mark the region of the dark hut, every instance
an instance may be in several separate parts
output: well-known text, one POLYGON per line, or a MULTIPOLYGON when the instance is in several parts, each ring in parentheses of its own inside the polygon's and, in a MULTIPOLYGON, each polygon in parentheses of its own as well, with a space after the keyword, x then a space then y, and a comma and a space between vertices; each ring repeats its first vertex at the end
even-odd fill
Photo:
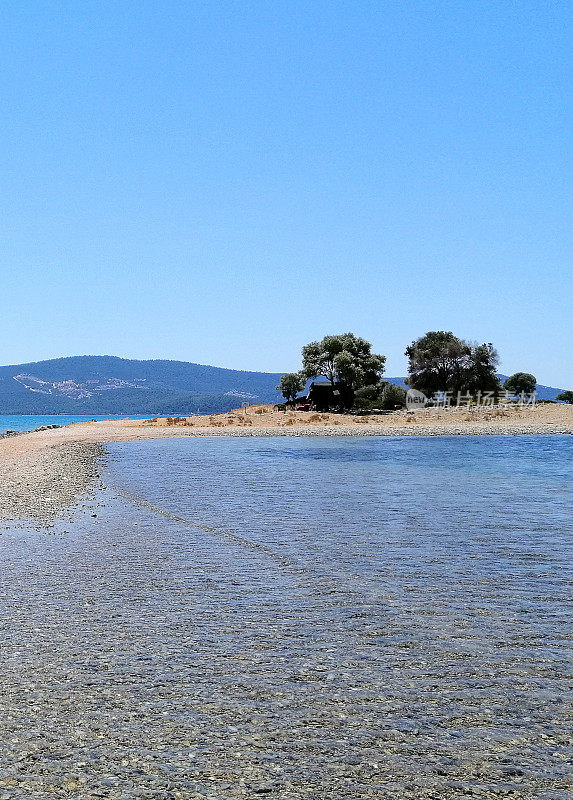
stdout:
POLYGON ((312 382, 308 394, 308 402, 314 410, 321 412, 330 410, 330 408, 339 406, 341 402, 341 396, 337 387, 329 382, 312 382))

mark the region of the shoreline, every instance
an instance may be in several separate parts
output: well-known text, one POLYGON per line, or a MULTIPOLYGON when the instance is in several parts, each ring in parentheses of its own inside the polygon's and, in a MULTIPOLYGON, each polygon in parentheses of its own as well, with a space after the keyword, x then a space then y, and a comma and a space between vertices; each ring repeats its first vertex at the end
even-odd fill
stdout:
POLYGON ((22 453, 20 459, 7 459, 0 463, 0 524, 32 521, 43 528, 52 528, 55 520, 70 511, 101 487, 100 480, 101 464, 105 460, 106 452, 103 444, 70 442, 27 453, 22 453))
POLYGON ((505 415, 496 419, 470 421, 460 418, 459 411, 438 415, 397 413, 377 419, 328 414, 310 415, 304 412, 282 414, 258 413, 251 415, 235 413, 183 419, 175 424, 166 420, 120 420, 71 424, 61 428, 38 430, 0 438, 0 523, 29 520, 44 527, 51 527, 55 519, 74 507, 92 491, 97 489, 106 443, 165 438, 212 438, 333 437, 404 436, 431 437, 454 436, 516 436, 573 435, 573 405, 564 409, 543 409, 505 415))

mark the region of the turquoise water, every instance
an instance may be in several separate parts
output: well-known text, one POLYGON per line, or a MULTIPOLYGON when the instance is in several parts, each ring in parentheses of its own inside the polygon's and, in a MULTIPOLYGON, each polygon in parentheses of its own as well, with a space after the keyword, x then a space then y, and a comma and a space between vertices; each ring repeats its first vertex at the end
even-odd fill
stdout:
POLYGON ((36 416, 18 415, 0 415, 0 433, 4 433, 6 430, 25 431, 30 431, 40 427, 56 424, 62 426, 80 422, 85 422, 94 419, 99 421, 108 420, 115 420, 124 418, 128 416, 132 419, 147 419, 152 415, 136 415, 132 414, 130 415, 41 415, 36 416))
POLYGON ((462 799, 571 800, 571 598, 573 582, 573 438, 564 436, 480 437, 176 439, 111 444, 100 501, 57 526, 61 536, 15 530, 0 536, 0 635, 4 643, 0 745, 7 779, 15 780, 22 797, 67 792, 65 780, 72 775, 84 796, 210 799, 268 796, 278 800, 458 800, 462 799))

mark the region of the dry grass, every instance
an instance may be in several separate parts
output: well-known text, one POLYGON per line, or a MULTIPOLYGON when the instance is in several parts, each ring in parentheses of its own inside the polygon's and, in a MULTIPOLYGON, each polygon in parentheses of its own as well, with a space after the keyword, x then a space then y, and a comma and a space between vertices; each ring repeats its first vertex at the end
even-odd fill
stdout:
POLYGON ((400 411, 382 415, 371 414, 360 416, 345 414, 287 411, 275 411, 273 406, 267 405, 252 406, 246 409, 236 409, 230 412, 190 417, 177 417, 166 419, 155 418, 143 421, 126 421, 115 423, 140 428, 233 428, 270 428, 320 426, 389 426, 394 427, 428 425, 454 426, 485 423, 500 425, 525 424, 573 425, 573 406, 547 404, 531 408, 509 407, 505 408, 475 407, 470 410, 434 408, 422 409, 415 412, 400 411))

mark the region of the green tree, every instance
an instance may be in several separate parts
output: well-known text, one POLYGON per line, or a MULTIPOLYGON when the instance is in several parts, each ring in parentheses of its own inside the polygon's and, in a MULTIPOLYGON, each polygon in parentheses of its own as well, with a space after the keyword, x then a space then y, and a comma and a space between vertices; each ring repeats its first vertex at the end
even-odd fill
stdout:
POLYGON ((304 389, 306 382, 304 376, 300 373, 287 373, 281 377, 280 384, 276 387, 282 394, 288 403, 289 403, 295 400, 299 392, 304 389))
POLYGON ((454 401, 458 392, 469 393, 475 395, 479 392, 499 392, 500 384, 496 371, 499 359, 498 353, 491 343, 471 344, 446 331, 431 331, 413 342, 406 350, 409 361, 409 374, 407 382, 410 387, 421 391, 428 396, 444 391, 452 393, 454 401))
POLYGON ((573 391, 567 390, 557 395, 556 400, 564 402, 569 404, 573 404, 573 391))
POLYGON ((371 353, 371 343, 351 333, 326 336, 319 342, 312 342, 302 348, 303 375, 308 379, 323 376, 334 385, 336 383, 347 406, 352 404, 355 391, 361 387, 378 383, 385 367, 386 356, 371 353))
POLYGON ((404 408, 406 405, 406 400, 407 394, 405 389, 397 385, 388 383, 383 389, 381 407, 387 410, 393 410, 397 408, 404 408))
POLYGON ((383 381, 361 387, 355 391, 354 403, 355 407, 362 409, 374 409, 382 407, 382 392, 387 384, 383 381))
POLYGON ((465 389, 474 394, 481 392, 494 392, 497 397, 501 387, 496 371, 499 361, 499 357, 497 352, 491 343, 471 346, 471 351, 470 355, 471 361, 467 383, 465 389))
POLYGON ((428 395, 432 395, 437 392, 446 391, 456 393, 465 389, 472 368, 472 348, 467 343, 455 336, 452 332, 440 331, 431 331, 411 343, 405 352, 409 360, 409 373, 407 382, 410 387, 421 391, 428 395))
POLYGON ((507 378, 503 385, 504 389, 514 394, 520 394, 523 392, 527 394, 531 394, 535 391, 537 383, 536 377, 529 373, 518 372, 507 378))

